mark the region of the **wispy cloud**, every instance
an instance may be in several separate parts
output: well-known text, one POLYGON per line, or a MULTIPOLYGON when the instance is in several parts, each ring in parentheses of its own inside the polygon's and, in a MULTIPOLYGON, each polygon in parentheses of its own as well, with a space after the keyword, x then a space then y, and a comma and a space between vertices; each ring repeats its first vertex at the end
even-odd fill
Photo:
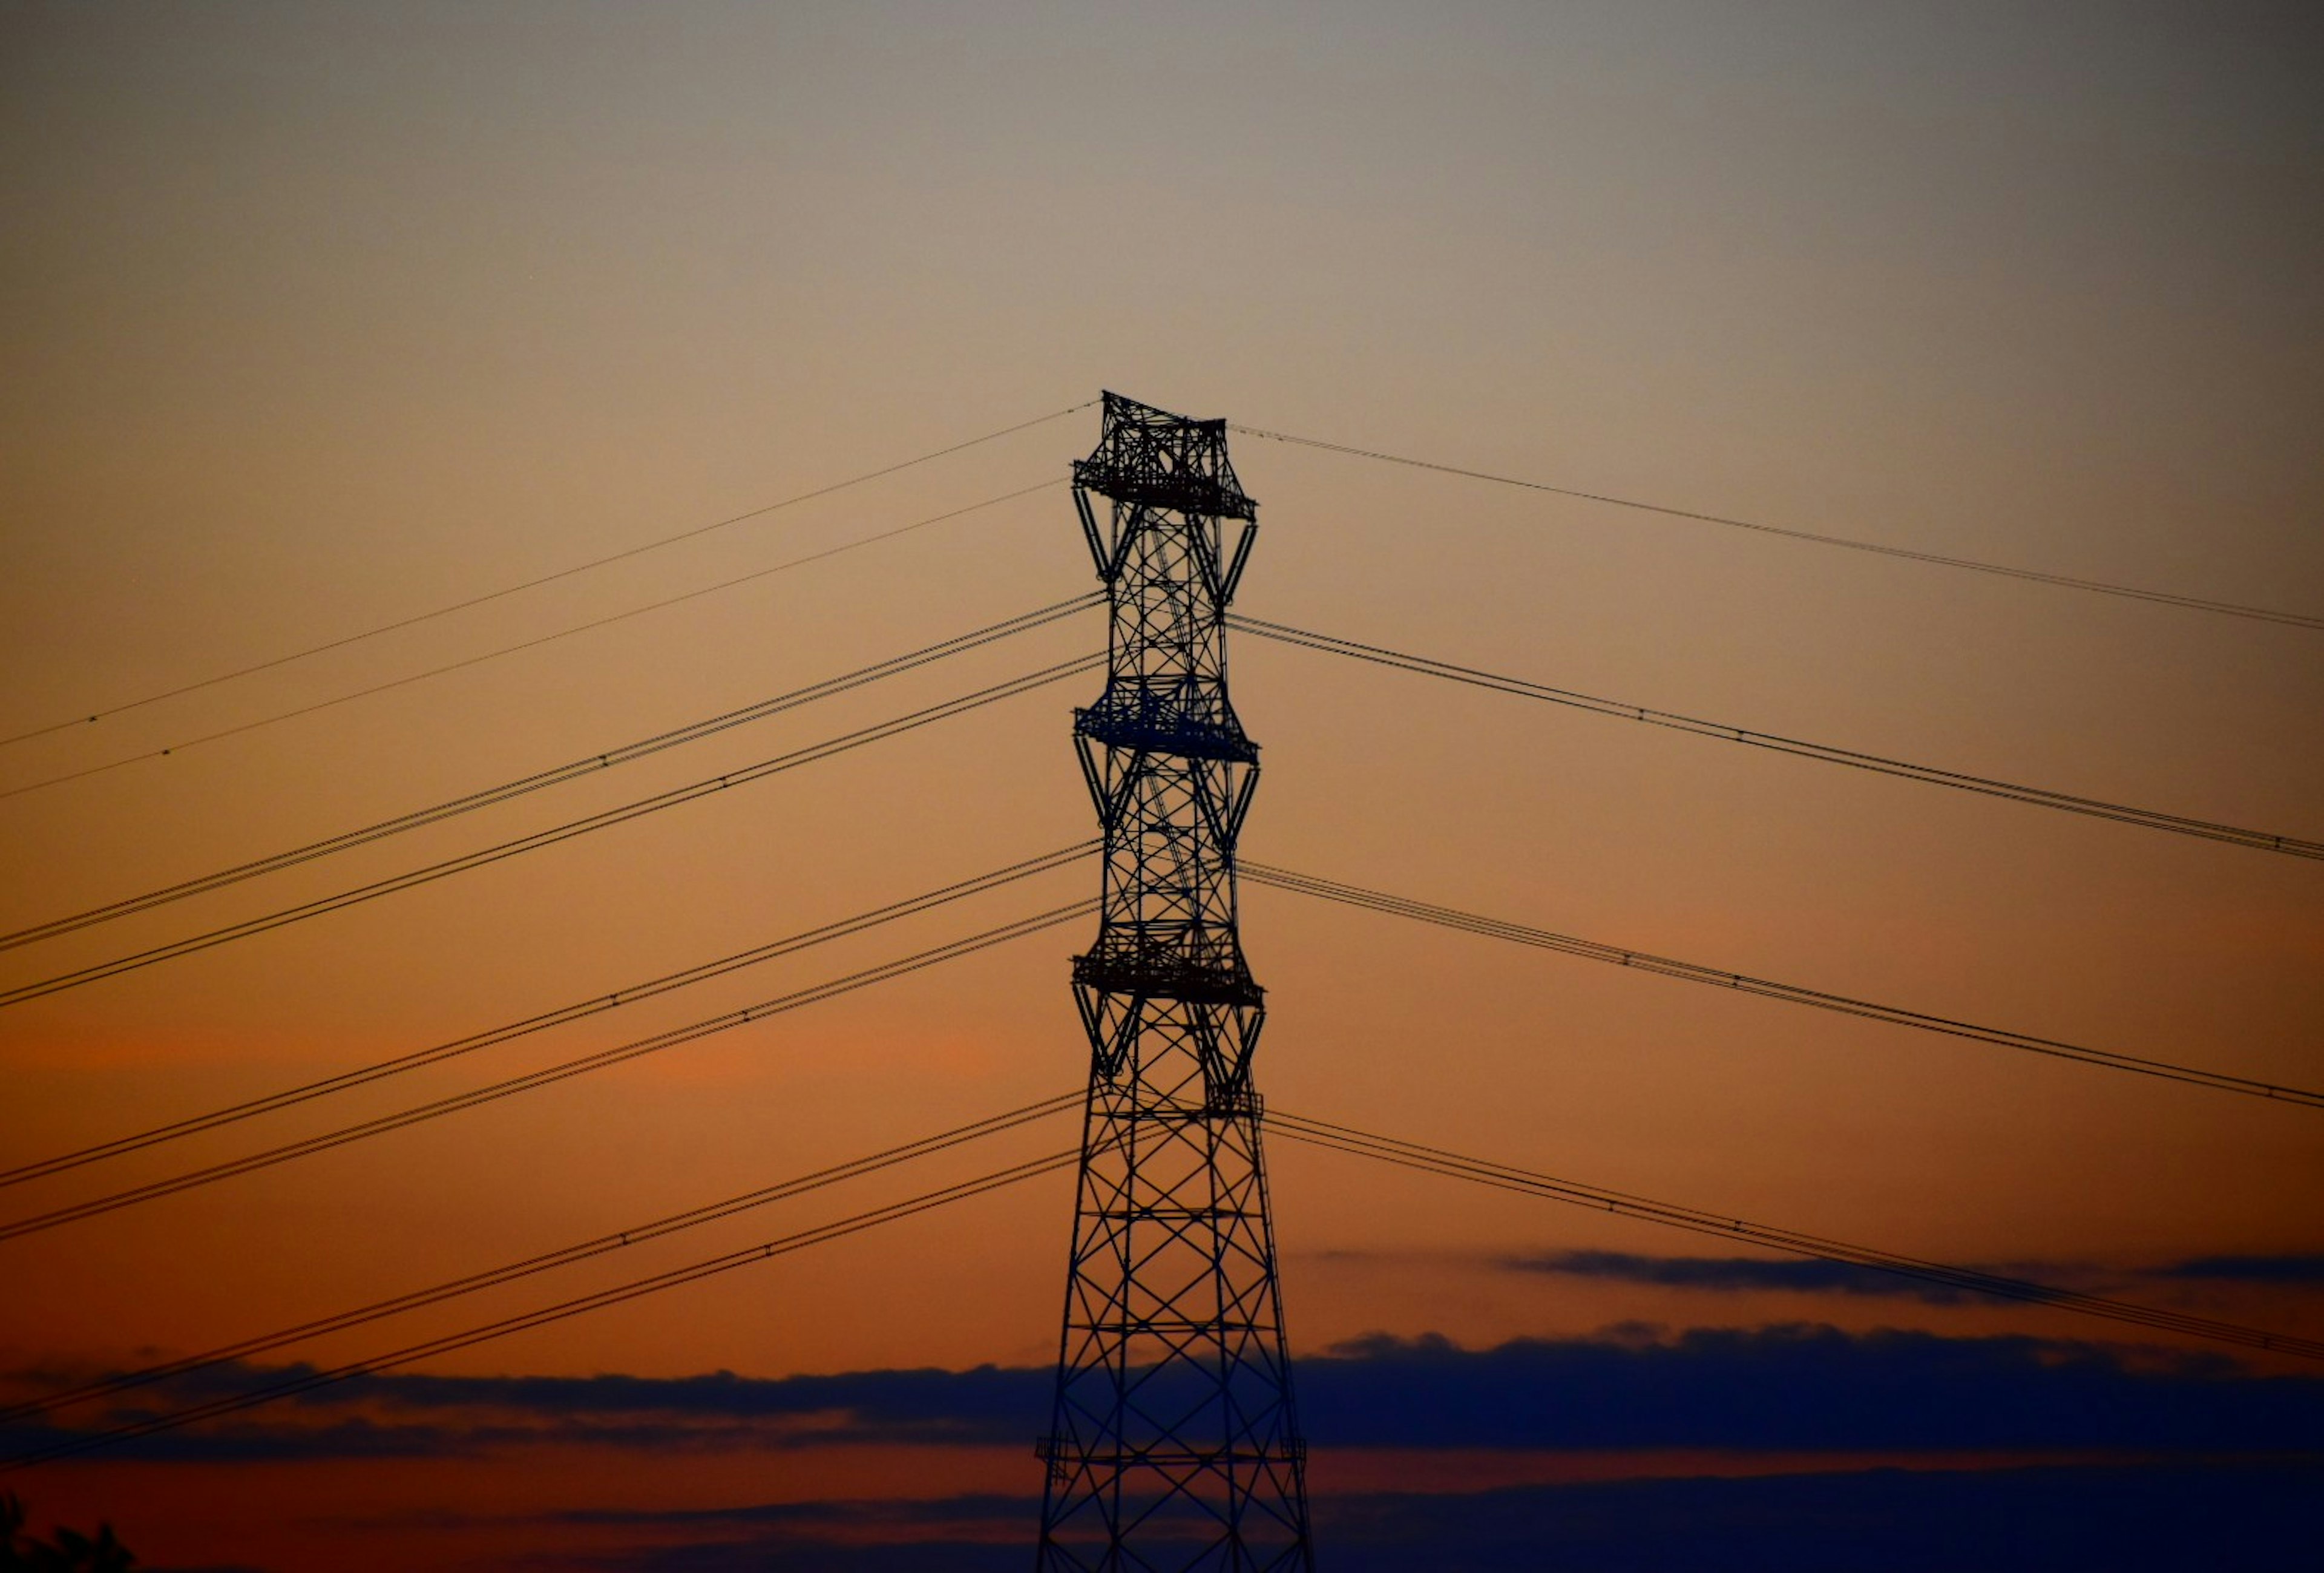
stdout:
MULTIPOLYGON (((1775 1292, 1906 1300, 1939 1306, 1984 1303, 1983 1297, 1966 1291, 1863 1266, 1811 1259, 1763 1256, 1668 1256, 1598 1250, 1556 1250, 1492 1256, 1486 1264, 1500 1271, 1729 1294, 1775 1292)), ((1981 1270, 2062 1291, 2103 1291, 2195 1282, 2292 1288, 2324 1285, 2324 1254, 2212 1255, 2147 1267, 2108 1266, 2069 1260, 1983 1264, 1981 1270)))
POLYGON ((1972 1298, 1960 1290, 1854 1265, 1817 1260, 1742 1257, 1667 1257, 1605 1251, 1573 1250, 1502 1257, 1496 1263, 1506 1270, 1672 1288, 1732 1292, 1772 1291, 1911 1299, 1932 1304, 1954 1305, 1972 1298))
POLYGON ((2324 1286, 2324 1253, 2318 1254, 2219 1255, 2196 1258, 2157 1270, 2156 1276, 2181 1280, 2234 1282, 2278 1286, 2324 1286))

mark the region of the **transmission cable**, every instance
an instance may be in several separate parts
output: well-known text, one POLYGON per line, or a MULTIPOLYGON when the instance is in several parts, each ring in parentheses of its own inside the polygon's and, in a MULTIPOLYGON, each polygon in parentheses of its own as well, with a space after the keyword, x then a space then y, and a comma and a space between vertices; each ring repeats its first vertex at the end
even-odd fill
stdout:
POLYGON ((182 754, 194 746, 231 737, 552 643, 744 584, 1064 484, 1063 480, 1051 480, 713 584, 697 589, 571 625, 456 661, 153 749, 0 791, 2 800, 107 773, 133 763, 182 754))
POLYGON ((2324 616, 2285 611, 2154 590, 1961 558, 1679 508, 1495 474, 1229 422, 1231 431, 1261 439, 1694 522, 1715 524, 1776 537, 2059 587, 2312 630, 2324 630, 2324 616))
POLYGON ((1078 1150, 1066 1150, 996 1170, 822 1226, 466 1329, 324 1370, 306 1372, 267 1386, 33 1448, 0 1463, 0 1467, 25 1467, 252 1408, 597 1310, 848 1235, 1074 1166, 1078 1150))
POLYGON ((1099 604, 1102 594, 1094 592, 1041 608, 728 712, 298 847, 0 936, 0 950, 14 948, 222 888, 564 783, 770 717, 1057 622, 1099 604))
POLYGON ((1270 640, 1516 696, 1818 761, 2158 830, 2306 858, 2324 858, 2324 842, 2256 830, 1972 775, 1688 717, 1236 615, 1228 615, 1229 625, 1270 640))
POLYGON ((1237 865, 1242 875, 1259 884, 1358 908, 1660 976, 2099 1067, 2310 1108, 2324 1108, 2324 1092, 2289 1087, 1985 1026, 1789 985, 1519 924, 1244 860, 1237 865))
POLYGON ((1095 840, 1057 850, 733 954, 445 1042, 2 1171, 0 1188, 22 1184, 277 1111, 461 1057, 730 974, 898 920, 1076 864, 1097 848, 1095 840))
POLYGON ((1100 903, 1088 898, 751 1005, 468 1091, 409 1107, 234 1160, 226 1161, 1 1225, 0 1241, 12 1240, 191 1189, 549 1086, 908 975, 1093 914, 1100 903))
POLYGON ((0 747, 84 725, 269 670, 429 621, 652 551, 874 480, 1076 413, 1100 403, 1091 400, 798 495, 512 585, 235 670, 4 738, 0 747))
POLYGON ((824 759, 1041 688, 1102 664, 1102 653, 1080 657, 834 738, 501 844, 140 952, 0 991, 1 1008, 119 975, 463 873, 824 759))
POLYGON ((1268 1126, 1287 1139, 1418 1170, 1694 1232, 1999 1298, 2042 1304, 2200 1339, 2324 1361, 2324 1342, 1932 1262, 1572 1181, 1512 1166, 1270 1109, 1268 1126))
POLYGON ((1052 1117, 1080 1106, 1086 1094, 1075 1090, 775 1184, 435 1285, 168 1362, 112 1375, 0 1409, 0 1425, 41 1416, 106 1395, 176 1378, 496 1287, 794 1198, 1052 1117))
MULTIPOLYGON (((2324 1343, 1936 1263, 1593 1187, 1316 1120, 1271 1111, 1267 1122, 1286 1139, 1416 1170, 1806 1256, 1870 1268, 1914 1279, 2246 1347, 2324 1360, 2324 1343)), ((28 1467, 242 1411, 621 1303, 1074 1166, 1080 1154, 1070 1148, 811 1229, 328 1369, 306 1371, 263 1387, 49 1444, 6 1460, 6 1467, 28 1467)))

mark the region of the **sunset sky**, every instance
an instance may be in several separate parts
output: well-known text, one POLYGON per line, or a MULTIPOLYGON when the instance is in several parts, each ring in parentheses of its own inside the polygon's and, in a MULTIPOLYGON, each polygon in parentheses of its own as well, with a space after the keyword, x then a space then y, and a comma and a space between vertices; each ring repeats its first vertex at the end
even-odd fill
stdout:
MULTIPOLYGON (((2290 613, 2324 616, 2324 25, 2296 4, 1028 5, 987 4, 0 6, 0 930, 17 931, 569 763, 1094 589, 1065 477, 1096 442, 1102 388, 1196 416, 1693 512, 2290 613), (679 542, 150 704, 134 702, 731 519, 679 542), (770 512, 755 511, 1025 421, 1010 436, 770 512)), ((1325 1569, 2280 1567, 2324 1489, 2324 1367, 1836 1269, 1276 1141, 1268 1161, 1325 1569)), ((1073 1194, 1055 1173, 941 1211, 220 1421, 1 1476, 42 1527, 104 1520, 157 1569, 982 1569, 1028 1562, 1073 1194)), ((1266 763, 1242 851, 1268 864, 1791 985, 2266 1082, 2324 1087, 2324 864, 1849 771, 1235 636, 1234 700, 1266 763)), ((1271 1011, 1257 1077, 1270 1106, 1779 1226, 2304 1337, 2324 1338, 2324 1114, 1750 998, 1245 885, 1242 939, 1271 1011)), ((2324 838, 2324 632, 1864 554, 1236 434, 1231 454, 1262 524, 1237 609, 1254 616, 1738 726, 2287 836, 2324 838)), ((0 1244, 0 1406, 493 1268, 1075 1089, 1088 1059, 1065 982, 1074 923, 429 1124, 0 1244)), ((583 1002, 1094 836, 1068 734, 1087 673, 691 803, 327 915, 0 1008, 1 1170, 583 1002)), ((723 773, 1087 653, 1103 635, 1087 614, 560 787, 0 956, 0 992, 279 911, 723 773)), ((1086 861, 648 1002, 151 1150, 0 1189, 0 1236, 13 1222, 645 1038, 1094 895, 1086 861)), ((500 1289, 0 1430, 4 1455, 433 1337, 787 1235, 1072 1144, 1059 1118, 500 1289)))

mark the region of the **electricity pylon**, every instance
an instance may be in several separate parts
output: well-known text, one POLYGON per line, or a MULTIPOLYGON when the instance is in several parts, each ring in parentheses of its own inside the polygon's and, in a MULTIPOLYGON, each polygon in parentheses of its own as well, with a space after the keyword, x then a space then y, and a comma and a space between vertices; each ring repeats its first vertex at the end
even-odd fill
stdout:
POLYGON ((1093 1053, 1052 1430, 1038 1448, 1047 1467, 1037 1567, 1043 1571, 1312 1569, 1302 1439, 1294 1407, 1261 1146, 1261 1105, 1250 1078, 1265 1010, 1240 946, 1233 849, 1259 774, 1259 757, 1228 700, 1224 617, 1256 535, 1256 510, 1228 462, 1224 421, 1189 421, 1107 393, 1099 448, 1074 467, 1075 504, 1111 610, 1108 683, 1097 703, 1075 712, 1074 740, 1103 833, 1102 903, 1096 942, 1073 963, 1073 987, 1093 1053), (1242 522, 1230 551, 1226 522, 1242 522))

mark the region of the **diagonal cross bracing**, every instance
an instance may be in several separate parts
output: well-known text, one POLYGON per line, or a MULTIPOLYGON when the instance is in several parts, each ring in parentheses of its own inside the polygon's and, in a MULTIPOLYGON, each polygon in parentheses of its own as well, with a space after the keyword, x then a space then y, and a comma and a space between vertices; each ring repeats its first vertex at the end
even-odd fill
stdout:
POLYGON ((1250 1078, 1265 1007, 1240 947, 1233 857, 1259 762, 1228 699, 1224 617, 1255 534, 1255 512, 1226 458, 1224 422, 1187 421, 1107 393, 1099 449, 1075 467, 1075 502, 1111 613, 1107 688, 1075 715, 1075 745, 1104 837, 1099 931, 1072 976, 1093 1059, 1051 1430, 1038 1448, 1048 1465, 1037 1563, 1042 1573, 1104 1568, 1109 1573, 1312 1573, 1304 1451, 1293 1401, 1261 1144, 1262 1106, 1250 1078))

